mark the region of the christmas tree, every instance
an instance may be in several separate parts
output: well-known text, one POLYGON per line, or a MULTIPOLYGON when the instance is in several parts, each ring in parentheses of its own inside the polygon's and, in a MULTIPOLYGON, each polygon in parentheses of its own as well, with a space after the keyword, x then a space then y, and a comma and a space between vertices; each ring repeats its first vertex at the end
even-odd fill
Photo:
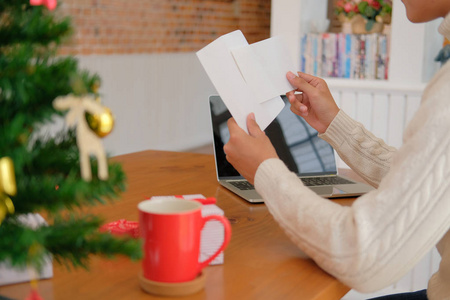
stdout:
POLYGON ((100 112, 107 111, 96 101, 100 80, 98 76, 79 69, 75 58, 58 56, 57 49, 72 32, 70 20, 59 15, 52 5, 56 5, 56 0, 0 0, 0 262, 6 262, 14 268, 32 267, 39 270, 48 256, 65 265, 87 267, 90 253, 111 256, 119 254, 138 259, 141 254, 139 242, 130 238, 115 237, 99 230, 102 220, 97 216, 83 212, 83 207, 99 204, 105 204, 106 200, 117 198, 125 188, 125 175, 120 165, 100 158, 102 148, 97 150, 97 158, 86 156, 87 151, 82 144, 82 140, 93 133, 80 130, 81 125, 92 125, 87 129, 102 134, 101 130, 95 125, 97 114, 88 112, 90 107, 100 112), (57 135, 39 134, 39 128, 50 123, 55 116, 65 116, 73 121, 74 108, 86 108, 86 114, 69 128, 63 128, 57 135), (29 213, 41 213, 49 225, 32 228, 22 222, 20 218, 29 213))

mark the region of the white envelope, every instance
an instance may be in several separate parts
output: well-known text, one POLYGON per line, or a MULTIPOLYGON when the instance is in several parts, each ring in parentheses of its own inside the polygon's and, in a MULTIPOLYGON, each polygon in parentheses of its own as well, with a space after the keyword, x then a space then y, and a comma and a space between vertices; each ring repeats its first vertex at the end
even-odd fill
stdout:
POLYGON ((239 126, 247 132, 246 119, 249 113, 255 113, 256 120, 262 131, 275 119, 284 106, 284 101, 278 96, 294 89, 286 78, 286 72, 295 71, 295 67, 287 49, 284 40, 280 37, 271 38, 249 45, 241 31, 236 30, 217 39, 197 52, 198 58, 223 101, 239 126))

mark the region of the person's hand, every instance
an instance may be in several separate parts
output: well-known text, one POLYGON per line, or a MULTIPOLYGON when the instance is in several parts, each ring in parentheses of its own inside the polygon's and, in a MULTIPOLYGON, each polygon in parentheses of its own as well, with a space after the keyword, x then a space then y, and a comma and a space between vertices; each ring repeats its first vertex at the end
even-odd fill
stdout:
POLYGON ((270 158, 278 158, 277 154, 269 139, 256 123, 254 114, 252 112, 247 118, 247 127, 249 134, 239 127, 235 120, 231 117, 227 122, 230 134, 230 138, 228 142, 224 147, 224 151, 227 159, 241 175, 245 177, 251 184, 254 184, 254 179, 257 169, 262 162, 270 158))
POLYGON ((306 122, 320 133, 324 133, 332 121, 339 111, 339 109, 334 100, 330 92, 326 83, 323 79, 307 74, 298 72, 298 76, 289 71, 286 76, 292 86, 296 88, 295 90, 291 91, 286 94, 291 105, 291 111, 304 118, 306 122), (302 92, 301 94, 295 94, 295 91, 302 92))

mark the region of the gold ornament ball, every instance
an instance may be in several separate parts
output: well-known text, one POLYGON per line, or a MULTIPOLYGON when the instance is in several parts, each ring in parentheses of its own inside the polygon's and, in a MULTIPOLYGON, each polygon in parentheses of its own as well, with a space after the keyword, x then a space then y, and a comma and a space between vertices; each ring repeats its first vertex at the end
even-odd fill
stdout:
POLYGON ((15 208, 12 201, 9 197, 1 196, 0 194, 0 225, 6 217, 7 214, 12 214, 15 212, 15 208))
POLYGON ((86 119, 90 128, 100 137, 104 137, 108 135, 112 130, 114 126, 114 117, 111 111, 107 108, 106 107, 104 112, 100 114, 92 114, 86 113, 86 119))
POLYGON ((10 195, 15 195, 17 191, 17 189, 14 171, 14 165, 12 159, 8 157, 4 157, 0 158, 0 198, 3 193, 10 195))
POLYGON ((4 207, 9 214, 14 214, 15 210, 15 208, 12 201, 9 197, 5 197, 2 202, 2 207, 4 207))
POLYGON ((6 217, 7 213, 7 209, 1 202, 0 205, 0 226, 1 224, 6 217))

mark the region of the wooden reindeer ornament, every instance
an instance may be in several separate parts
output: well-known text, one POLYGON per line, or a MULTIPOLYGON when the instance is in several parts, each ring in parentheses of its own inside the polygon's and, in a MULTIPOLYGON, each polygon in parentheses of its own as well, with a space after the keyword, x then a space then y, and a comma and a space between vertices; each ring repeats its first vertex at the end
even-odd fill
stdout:
POLYGON ((77 144, 80 154, 80 166, 82 178, 87 181, 91 181, 92 177, 92 172, 90 164, 90 155, 94 155, 98 162, 98 175, 99 179, 104 180, 108 179, 108 171, 107 158, 103 146, 99 137, 89 126, 86 120, 85 114, 100 115, 107 112, 107 108, 98 103, 92 96, 86 96, 78 97, 71 95, 58 97, 53 101, 53 105, 56 110, 62 111, 69 110, 65 117, 66 123, 69 127, 76 127, 76 138, 77 144))

